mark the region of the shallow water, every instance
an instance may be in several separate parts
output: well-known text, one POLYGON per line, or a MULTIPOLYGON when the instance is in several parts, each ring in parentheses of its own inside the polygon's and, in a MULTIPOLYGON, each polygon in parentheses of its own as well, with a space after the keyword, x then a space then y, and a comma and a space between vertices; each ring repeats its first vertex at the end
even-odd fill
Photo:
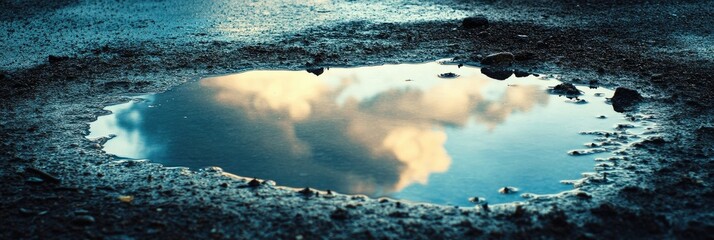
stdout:
POLYGON ((485 197, 491 204, 521 200, 520 193, 548 194, 569 190, 572 186, 560 184, 560 180, 580 178, 581 173, 593 171, 594 157, 608 156, 607 152, 573 157, 567 153, 574 149, 588 149, 582 144, 593 141, 594 136, 579 133, 591 130, 612 130, 615 125, 626 122, 623 116, 613 111, 605 98, 613 95, 611 90, 579 86, 584 103, 548 93, 548 87, 558 85, 558 81, 535 76, 519 77, 512 76, 503 81, 487 78, 479 68, 433 63, 326 69, 320 76, 304 71, 253 71, 204 79, 183 85, 165 93, 148 95, 128 103, 107 107, 113 114, 101 117, 91 125, 89 137, 117 135, 103 146, 105 151, 121 157, 150 160, 169 166, 183 166, 194 168, 217 166, 237 175, 275 180, 280 186, 305 187, 378 197, 384 196, 420 202, 469 206, 469 197, 485 197), (520 191, 514 194, 500 194, 497 189, 511 185, 520 191), (459 77, 447 78, 437 76, 449 72, 456 73, 459 77))

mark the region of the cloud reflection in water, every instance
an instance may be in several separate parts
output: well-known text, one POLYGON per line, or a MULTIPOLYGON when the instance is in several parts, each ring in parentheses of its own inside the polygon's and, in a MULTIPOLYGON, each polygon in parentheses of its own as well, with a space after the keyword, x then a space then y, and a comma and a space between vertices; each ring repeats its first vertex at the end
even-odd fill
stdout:
MULTIPOLYGON (((493 90, 487 87, 493 81, 476 74, 448 80, 436 79, 429 84, 414 86, 406 84, 375 88, 376 92, 368 94, 355 94, 360 89, 369 88, 376 81, 351 75, 329 80, 305 72, 285 71, 252 71, 239 74, 202 79, 201 85, 215 91, 214 97, 217 102, 246 115, 257 128, 272 126, 280 129, 278 138, 282 139, 290 146, 282 146, 277 141, 270 149, 289 147, 288 155, 274 155, 274 161, 300 161, 305 171, 310 171, 310 176, 323 175, 323 181, 343 186, 332 186, 339 191, 372 195, 383 195, 398 191, 414 183, 427 184, 430 174, 447 172, 451 163, 451 158, 444 147, 447 138, 444 127, 460 128, 465 127, 472 121, 483 124, 492 129, 516 112, 525 112, 537 105, 547 104, 548 96, 539 86, 512 86, 492 96, 493 90)), ((250 137, 261 138, 265 136, 256 135, 250 137)))

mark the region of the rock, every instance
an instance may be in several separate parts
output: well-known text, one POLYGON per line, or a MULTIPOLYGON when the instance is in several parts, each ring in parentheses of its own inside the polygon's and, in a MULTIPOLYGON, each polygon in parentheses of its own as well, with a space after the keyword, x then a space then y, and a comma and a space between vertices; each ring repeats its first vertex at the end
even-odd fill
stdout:
POLYGON ((536 54, 531 52, 525 51, 527 52, 523 52, 517 53, 514 55, 514 59, 517 61, 525 61, 533 59, 536 57, 536 54))
POLYGON ((473 198, 469 198, 468 200, 473 203, 478 204, 483 204, 487 203, 487 200, 485 198, 477 197, 471 197, 473 198))
POLYGON ((443 73, 438 75, 438 77, 443 78, 455 78, 459 76, 459 75, 456 74, 451 72, 447 72, 449 73, 443 73))
POLYGON ((615 91, 614 95, 611 100, 613 108, 616 112, 623 112, 631 110, 632 107, 643 100, 643 97, 636 91, 628 88, 618 87, 615 91))
POLYGON ((526 77, 530 75, 531 74, 525 71, 519 70, 515 70, 514 73, 515 76, 519 78, 524 77, 526 77))
POLYGON ((332 219, 339 220, 346 220, 348 217, 349 219, 349 214, 347 210, 341 208, 337 208, 332 212, 330 216, 332 219))
POLYGON ((599 74, 604 74, 605 73, 605 69, 602 67, 598 67, 597 72, 599 74))
POLYGON ((60 183, 60 179, 46 172, 36 168, 32 167, 28 167, 24 170, 28 173, 34 174, 40 177, 42 180, 53 183, 60 183))
POLYGON ((492 68, 484 67, 485 68, 481 68, 481 73, 493 79, 500 80, 506 80, 514 73, 510 70, 496 69, 492 68))
POLYGON ((48 61, 51 63, 56 63, 62 61, 68 60, 70 58, 67 56, 61 56, 49 55, 48 57, 48 61))
POLYGON ((86 226, 94 224, 96 222, 95 218, 89 215, 81 215, 83 216, 78 216, 72 219, 72 224, 79 226, 86 226))
POLYGON ((647 144, 662 145, 666 143, 666 141, 664 138, 657 136, 653 137, 650 137, 644 140, 642 143, 647 144))
POLYGON ((219 173, 223 172, 223 169, 219 167, 215 166, 211 166, 211 167, 204 168, 204 169, 206 172, 219 173))
POLYGON ((569 83, 562 83, 557 85, 551 89, 551 93, 557 94, 568 95, 580 95, 582 94, 573 84, 569 83))
POLYGON ((323 71, 326 69, 322 68, 314 68, 310 69, 306 69, 306 71, 309 73, 316 74, 314 75, 318 76, 325 72, 323 71))
POLYGON ((408 218, 410 213, 406 212, 394 211, 396 212, 392 212, 387 216, 391 217, 396 218, 408 218))
POLYGON ((309 196, 313 195, 314 191, 313 191, 308 187, 305 188, 299 191, 299 193, 305 195, 305 196, 309 196))
POLYGON ((467 29, 484 28, 485 28, 489 27, 489 22, 487 18, 483 16, 476 16, 472 17, 467 17, 463 19, 462 23, 462 27, 467 29))
POLYGON ((481 63, 485 65, 501 65, 510 64, 514 61, 515 57, 512 53, 508 52, 502 52, 493 54, 487 56, 481 60, 481 63))
POLYGON ((498 190, 499 193, 504 194, 509 194, 518 192, 518 188, 507 186, 498 190))
POLYGON ((701 142, 707 142, 713 144, 714 144, 714 127, 708 126, 701 126, 695 131, 696 137, 696 139, 701 142))
POLYGON ((583 192, 579 192, 575 195, 579 198, 582 199, 590 199, 593 197, 588 194, 589 193, 583 192))
POLYGON ((261 184, 261 182, 254 178, 253 180, 252 178, 252 180, 248 182, 248 186, 251 187, 256 188, 254 187, 259 187, 261 184))

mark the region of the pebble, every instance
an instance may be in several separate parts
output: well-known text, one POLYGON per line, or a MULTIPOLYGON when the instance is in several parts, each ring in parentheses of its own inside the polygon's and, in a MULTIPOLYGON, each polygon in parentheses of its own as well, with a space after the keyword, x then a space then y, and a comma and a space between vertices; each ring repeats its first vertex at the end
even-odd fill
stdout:
POLYGON ((81 226, 86 226, 94 224, 96 222, 95 218, 89 215, 80 215, 82 216, 78 216, 71 220, 74 225, 81 226))
POLYGON ((88 215, 89 213, 89 211, 84 209, 78 209, 74 211, 75 215, 88 215))
POLYGON ((27 184, 28 183, 37 184, 43 183, 44 181, 43 179, 36 177, 30 177, 26 179, 27 184))
POLYGON ((36 212, 29 209, 24 208, 20 208, 19 211, 21 213, 27 215, 34 215, 36 212))

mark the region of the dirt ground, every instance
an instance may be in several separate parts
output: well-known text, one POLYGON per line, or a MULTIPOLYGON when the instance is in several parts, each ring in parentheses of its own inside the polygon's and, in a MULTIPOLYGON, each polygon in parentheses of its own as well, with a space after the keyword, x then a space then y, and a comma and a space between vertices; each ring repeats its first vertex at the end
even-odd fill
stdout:
POLYGON ((209 3, 156 1, 152 2, 130 1, 1 1, 0 5, 0 178, 0 239, 44 239, 65 238, 118 239, 273 238, 288 239, 339 238, 397 238, 418 239, 453 238, 652 238, 714 239, 714 192, 711 181, 714 168, 714 27, 714 2, 710 1, 541 1, 448 1, 420 2, 318 1, 302 4, 279 1, 269 3, 216 1, 209 3), (600 174, 584 178, 573 191, 488 208, 459 208, 353 196, 310 193, 263 184, 252 188, 247 180, 213 168, 192 171, 140 161, 118 161, 100 150, 106 139, 86 140, 90 122, 105 113, 102 107, 130 100, 131 94, 163 91, 203 76, 257 69, 304 69, 308 67, 351 66, 430 61, 446 57, 478 65, 483 56, 502 51, 513 52, 516 62, 504 68, 558 76, 564 82, 585 83, 595 80, 601 86, 637 89, 646 99, 629 113, 635 118, 653 115, 662 137, 647 139, 620 153, 608 169, 596 169, 609 175, 604 182, 600 174), (463 27, 463 17, 485 15, 489 26, 463 27))

